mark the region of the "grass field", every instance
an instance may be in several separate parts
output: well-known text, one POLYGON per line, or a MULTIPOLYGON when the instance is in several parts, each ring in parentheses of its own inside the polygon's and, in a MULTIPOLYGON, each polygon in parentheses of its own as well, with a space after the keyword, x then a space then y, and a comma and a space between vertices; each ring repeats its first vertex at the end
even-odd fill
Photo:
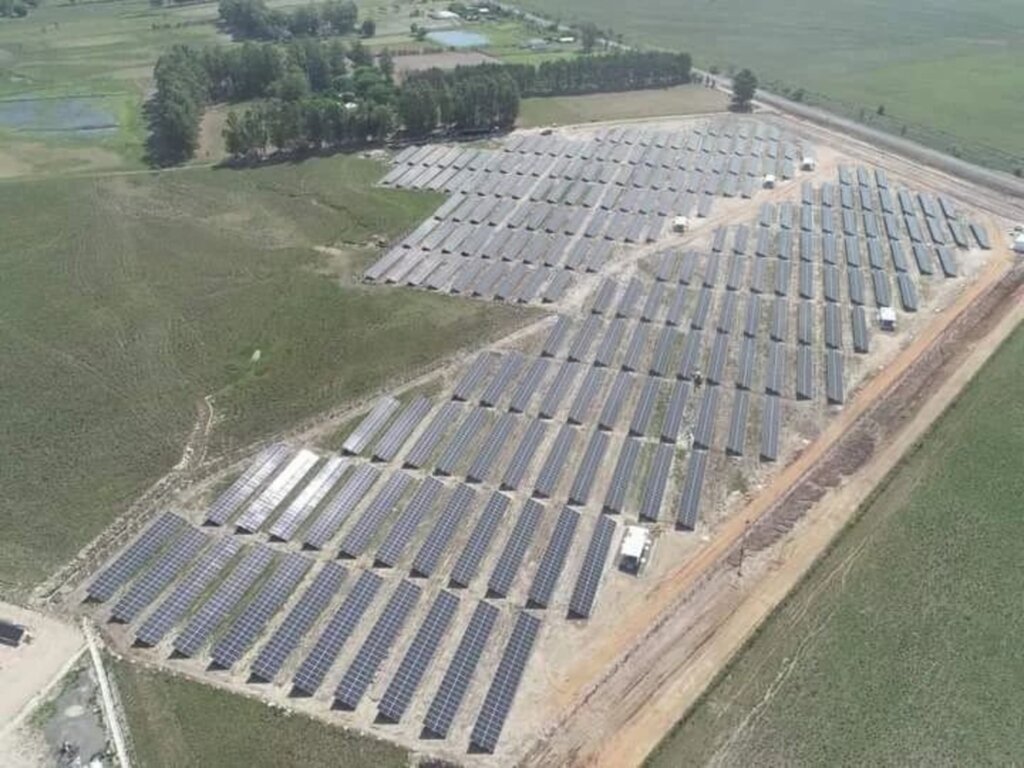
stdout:
POLYGON ((958 144, 966 157, 973 151, 996 162, 1012 163, 1011 154, 1024 166, 1024 135, 1019 128, 1024 115, 1019 89, 1024 63, 1024 18, 1018 0, 929 0, 897 3, 872 0, 764 0, 756 4, 741 0, 678 0, 638 0, 632 4, 612 0, 525 0, 524 7, 564 19, 586 19, 625 34, 629 42, 690 51, 700 66, 749 66, 765 81, 777 81, 790 88, 803 88, 844 102, 835 106, 855 115, 862 106, 869 115, 883 103, 889 116, 888 126, 897 129, 904 123, 919 123, 954 136, 931 135, 932 143, 958 144))
POLYGON ((125 662, 112 662, 114 675, 124 707, 137 761, 142 768, 187 768, 205 766, 260 768, 278 768, 282 766, 349 766, 353 768, 403 768, 408 764, 408 754, 394 745, 332 727, 302 715, 289 715, 259 702, 181 678, 174 677, 125 662))
POLYGON ((650 768, 686 765, 935 765, 1014 765, 1024 753, 1020 714, 1024 709, 1024 648, 1018 640, 1024 632, 1024 569, 1020 569, 1024 527, 1020 498, 1024 498, 1024 401, 1020 396, 1020 372, 1024 366, 1024 329, 1018 329, 856 520, 650 760, 650 768))
POLYGON ((698 86, 681 86, 665 89, 551 98, 535 98, 522 100, 519 122, 520 127, 552 126, 602 121, 646 118, 673 115, 697 114, 727 110, 727 99, 721 92, 698 86))
POLYGON ((176 462, 195 419, 197 399, 213 393, 217 417, 211 450, 248 443, 423 368, 455 349, 494 337, 528 315, 524 310, 399 289, 362 287, 353 278, 377 252, 366 245, 375 236, 392 236, 415 225, 438 205, 439 196, 372 188, 384 169, 373 160, 339 157, 244 171, 193 169, 171 172, 0 184, 0 204, 6 219, 0 251, 0 423, 4 424, 0 517, 5 523, 4 545, 0 550, 0 592, 39 581, 103 529, 137 494, 176 462), (249 360, 257 348, 262 356, 255 366, 249 360), (335 248, 322 256, 313 246, 335 248))

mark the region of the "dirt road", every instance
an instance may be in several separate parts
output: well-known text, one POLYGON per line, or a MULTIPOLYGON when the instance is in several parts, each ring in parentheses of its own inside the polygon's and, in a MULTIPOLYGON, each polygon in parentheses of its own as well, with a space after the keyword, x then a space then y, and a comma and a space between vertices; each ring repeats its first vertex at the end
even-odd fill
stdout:
MULTIPOLYGON (((955 376, 949 376, 894 440, 890 440, 836 495, 843 495, 815 508, 815 528, 795 534, 770 579, 749 579, 739 585, 714 573, 736 547, 751 525, 768 514, 825 459, 851 429, 906 376, 915 363, 927 355, 960 317, 1005 276, 1013 258, 1005 248, 992 259, 984 273, 889 365, 863 386, 823 434, 743 509, 726 522, 700 552, 665 579, 641 603, 623 615, 618 630, 601 639, 569 673, 558 702, 565 715, 543 734, 522 762, 526 765, 605 765, 618 767, 638 764, 699 695, 759 623, 782 598, 904 452, 945 408, 997 344, 980 343, 955 376), (635 627, 650 628, 640 638, 634 635, 635 627)), ((1020 318, 1021 308, 1018 301, 995 332, 1007 333, 1020 318)))

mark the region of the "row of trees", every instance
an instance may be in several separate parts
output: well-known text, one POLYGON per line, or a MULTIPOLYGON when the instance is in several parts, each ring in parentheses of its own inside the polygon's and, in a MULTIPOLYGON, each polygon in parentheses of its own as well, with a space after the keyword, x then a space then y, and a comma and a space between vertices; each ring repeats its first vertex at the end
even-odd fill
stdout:
MULTIPOLYGON (((524 97, 570 95, 668 87, 690 82, 691 74, 691 56, 685 53, 621 51, 612 54, 546 61, 538 65, 526 64, 505 64, 483 65, 508 74, 515 82, 520 94, 524 97)), ((431 75, 418 73, 410 79, 431 75)))
MULTIPOLYGON (((316 94, 341 94, 353 99, 378 87, 378 99, 391 101, 390 73, 386 77, 372 66, 372 56, 360 45, 346 46, 338 40, 324 41, 305 39, 283 45, 248 43, 238 46, 196 48, 184 45, 175 46, 158 59, 154 72, 156 90, 149 107, 151 159, 158 164, 173 164, 191 157, 197 146, 200 123, 206 104, 217 101, 238 101, 269 97, 288 102, 300 101, 316 94)), ((391 66, 385 56, 381 66, 391 66)))
POLYGON ((463 133, 512 128, 518 115, 520 95, 518 86, 506 69, 499 66, 483 65, 470 67, 459 67, 452 71, 430 70, 409 78, 403 86, 398 102, 398 118, 409 136, 418 138, 428 135, 438 129, 463 133))
POLYGON ((38 0, 0 0, 0 17, 13 18, 22 18, 28 15, 31 9, 38 6, 38 0))
MULTIPOLYGON (((219 0, 219 15, 225 25, 236 39, 261 40, 280 40, 292 37, 320 37, 349 34, 355 31, 358 18, 358 8, 352 0, 328 0, 320 5, 310 4, 289 10, 273 9, 267 7, 265 0, 219 0)), ((371 37, 375 29, 374 23, 369 20, 364 23, 363 33, 371 37)))

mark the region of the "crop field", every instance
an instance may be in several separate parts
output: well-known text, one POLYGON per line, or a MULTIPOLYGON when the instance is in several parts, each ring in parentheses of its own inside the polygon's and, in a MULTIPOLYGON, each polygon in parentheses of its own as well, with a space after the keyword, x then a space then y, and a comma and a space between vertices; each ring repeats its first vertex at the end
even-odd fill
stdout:
POLYGON ((521 127, 576 124, 601 121, 624 120, 725 111, 728 105, 726 96, 719 91, 690 85, 666 89, 548 98, 530 98, 522 101, 519 123, 521 127))
POLYGON ((881 104, 889 117, 881 124, 895 132, 908 124, 908 135, 1010 171, 1024 165, 1024 139, 1019 129, 1022 112, 1018 89, 1024 58, 1019 42, 1024 30, 1024 19, 1015 0, 981 0, 967 4, 953 0, 932 0, 922 3, 883 3, 800 0, 772 0, 753 4, 739 0, 715 2, 648 0, 627 4, 610 0, 555 0, 543 3, 529 0, 523 5, 548 16, 592 21, 626 35, 627 42, 690 51, 699 67, 751 67, 764 82, 807 91, 806 101, 824 93, 826 104, 856 117, 863 108, 870 119, 881 104))
POLYGON ((484 145, 426 145, 398 150, 379 186, 447 192, 416 228, 407 227, 378 261, 360 263, 364 281, 409 287, 408 295, 456 294, 467 306, 545 305, 550 316, 492 344, 485 339, 409 391, 385 390, 340 430, 335 422, 291 431, 222 474, 177 492, 123 548, 65 598, 70 610, 92 616, 115 648, 141 661, 266 699, 283 708, 387 739, 421 755, 487 766, 546 763, 530 754, 531 745, 562 741, 565 705, 616 657, 611 649, 652 620, 632 619, 664 590, 678 568, 704 557, 710 542, 740 521, 738 488, 763 488, 841 418, 856 396, 982 276, 1003 246, 989 204, 966 187, 879 155, 854 154, 783 119, 722 116, 527 132, 484 145), (657 541, 657 555, 640 579, 619 568, 614 554, 627 526, 644 526, 657 541), (583 660, 576 651, 582 646, 599 649, 583 660))
POLYGON ((136 759, 145 768, 183 768, 213 765, 244 765, 256 768, 275 768, 284 764, 319 766, 330 764, 400 768, 408 763, 408 755, 397 747, 384 742, 326 727, 317 721, 299 716, 288 716, 261 703, 179 677, 171 676, 122 661, 115 661, 112 668, 126 714, 136 759))
POLYGON ((248 171, 187 170, 169 173, 0 184, 0 200, 7 222, 0 251, 0 351, 4 358, 0 418, 7 426, 0 462, 4 467, 2 515, 9 526, 0 563, 0 583, 8 590, 38 582, 105 527, 140 492, 179 460, 203 396, 212 395, 215 417, 210 452, 247 443, 417 371, 462 346, 499 333, 524 317, 522 310, 462 302, 434 295, 365 290, 352 280, 376 252, 370 240, 405 232, 438 204, 438 196, 371 188, 383 171, 376 161, 340 157, 248 171))
POLYGON ((649 760, 649 767, 707 764, 1012 764, 1024 750, 1018 715, 1024 706, 1024 692, 1019 684, 1024 658, 1018 638, 1024 629, 1019 597, 1024 587, 1024 574, 1019 567, 1022 534, 1020 499, 1024 491, 1019 459, 1024 452, 1024 404, 1020 399, 1019 375, 1024 363, 1024 332, 1019 327, 915 452, 907 458, 831 550, 767 622, 695 708, 649 760))

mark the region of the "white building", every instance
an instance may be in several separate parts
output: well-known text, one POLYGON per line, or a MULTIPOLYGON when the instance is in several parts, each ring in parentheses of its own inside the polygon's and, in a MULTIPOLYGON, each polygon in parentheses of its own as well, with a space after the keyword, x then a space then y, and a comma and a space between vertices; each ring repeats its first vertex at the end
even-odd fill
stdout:
POLYGON ((1017 235, 1014 241, 1013 246, 1013 250, 1017 253, 1024 254, 1024 233, 1022 233, 1017 235))
POLYGON ((878 311, 878 321, 880 329, 886 331, 895 331, 897 318, 896 311, 891 307, 881 307, 878 311))
POLYGON ((626 525, 620 548, 620 556, 619 565, 622 570, 633 573, 638 574, 646 564, 650 550, 651 544, 650 531, 645 527, 634 525, 626 525))

